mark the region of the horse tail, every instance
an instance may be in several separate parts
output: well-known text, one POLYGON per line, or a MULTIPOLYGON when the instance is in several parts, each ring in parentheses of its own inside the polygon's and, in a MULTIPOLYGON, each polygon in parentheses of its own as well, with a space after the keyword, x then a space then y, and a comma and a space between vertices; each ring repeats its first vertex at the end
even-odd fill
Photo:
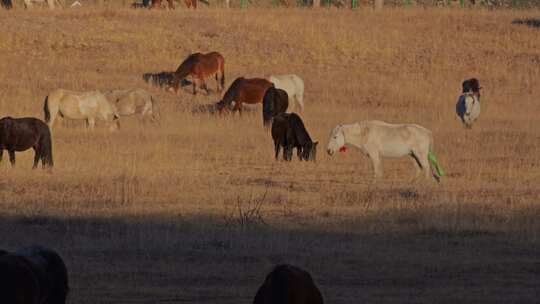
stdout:
POLYGON ((220 83, 223 90, 225 83, 225 63, 223 57, 222 58, 220 68, 221 74, 221 76, 220 83))
POLYGON ((275 86, 273 86, 266 90, 266 91, 263 98, 263 108, 262 112, 263 120, 263 126, 265 127, 269 127, 272 119, 273 109, 275 108, 273 104, 275 101, 275 91, 271 90, 275 86))
POLYGON ((52 138, 50 130, 48 126, 47 126, 43 135, 41 139, 40 147, 42 163, 45 166, 51 167, 52 168, 54 164, 53 160, 52 143, 52 138))
POLYGON ((44 114, 45 122, 48 123, 49 123, 51 118, 48 102, 48 96, 46 96, 44 102, 44 114))
POLYGON ((430 164, 430 165, 436 172, 436 177, 434 174, 434 177, 438 182, 440 178, 446 174, 442 168, 439 164, 437 159, 435 155, 432 151, 433 151, 433 138, 431 134, 430 133, 430 138, 428 154, 428 160, 430 164))

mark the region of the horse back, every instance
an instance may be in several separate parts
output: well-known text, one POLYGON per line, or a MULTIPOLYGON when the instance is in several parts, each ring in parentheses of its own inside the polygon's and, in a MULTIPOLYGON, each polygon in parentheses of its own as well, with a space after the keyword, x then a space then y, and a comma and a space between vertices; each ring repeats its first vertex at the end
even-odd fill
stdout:
POLYGON ((304 146, 308 143, 312 143, 312 140, 309 134, 306 129, 302 120, 296 113, 291 113, 289 116, 289 123, 294 132, 296 139, 296 140, 300 146, 304 146))
POLYGON ((26 117, 28 118, 15 118, 7 117, 0 120, 0 128, 3 134, 0 140, 0 146, 9 147, 16 151, 23 151, 38 145, 40 139, 45 138, 50 139, 51 138, 49 127, 42 121, 36 118, 26 117))
POLYGON ((235 101, 251 104, 262 103, 264 95, 269 88, 273 86, 273 84, 267 80, 262 78, 253 78, 251 79, 245 79, 239 83, 235 96, 235 101))

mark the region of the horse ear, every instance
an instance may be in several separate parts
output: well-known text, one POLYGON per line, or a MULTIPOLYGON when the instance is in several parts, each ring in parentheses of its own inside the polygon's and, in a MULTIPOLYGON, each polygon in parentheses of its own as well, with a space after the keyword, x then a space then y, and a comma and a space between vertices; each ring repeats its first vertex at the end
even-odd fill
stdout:
POLYGON ((315 141, 313 145, 314 145, 315 148, 317 146, 319 142, 317 141, 316 142, 315 141))

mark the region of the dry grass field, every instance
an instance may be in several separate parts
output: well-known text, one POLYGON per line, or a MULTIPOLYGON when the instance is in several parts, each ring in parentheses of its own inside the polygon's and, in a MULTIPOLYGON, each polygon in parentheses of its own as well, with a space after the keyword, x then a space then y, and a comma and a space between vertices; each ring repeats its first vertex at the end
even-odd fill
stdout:
POLYGON ((86 90, 142 87, 153 93, 160 102, 161 122, 141 124, 137 118, 123 118, 121 131, 111 134, 102 123, 93 133, 85 130, 83 122, 67 121, 54 127, 54 171, 31 170, 33 152, 17 153, 17 168, 10 168, 6 153, 0 167, 0 247, 9 250, 36 243, 56 248, 67 261, 72 289, 68 303, 249 303, 273 264, 287 262, 309 269, 328 303, 537 303, 540 275, 540 30, 511 22, 515 19, 539 16, 539 11, 431 9, 343 10, 261 9, 241 10, 206 9, 163 11, 83 8, 79 10, 0 10, 0 116, 43 116, 43 98, 55 88, 86 90), (226 86, 239 76, 253 77, 296 72, 306 83, 304 121, 313 138, 320 141, 317 163, 274 161, 271 134, 263 129, 260 111, 225 117, 191 113, 194 106, 219 101, 218 93, 193 95, 183 90, 177 96, 144 83, 142 73, 174 70, 188 53, 219 50, 226 59, 226 86), (384 179, 372 185, 370 160, 353 150, 330 157, 324 152, 330 131, 337 123, 348 123, 366 119, 418 123, 434 131, 435 152, 447 174, 440 183, 410 183, 414 171, 410 159, 384 160, 384 179), (478 77, 483 87, 481 120, 470 131, 464 128, 453 113, 463 78, 478 77))

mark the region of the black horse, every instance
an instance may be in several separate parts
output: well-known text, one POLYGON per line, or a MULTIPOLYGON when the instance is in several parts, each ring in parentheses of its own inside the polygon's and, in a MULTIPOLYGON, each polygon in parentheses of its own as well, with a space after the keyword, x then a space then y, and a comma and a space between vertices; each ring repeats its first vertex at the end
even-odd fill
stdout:
POLYGON ((13 7, 12 2, 12 0, 0 0, 0 5, 6 9, 11 9, 13 7))
POLYGON ((321 294, 314 282, 310 274, 306 271, 294 266, 286 264, 282 264, 275 267, 267 276, 263 284, 256 293, 253 304, 280 304, 284 303, 291 304, 323 304, 323 299, 321 294))
POLYGON ((316 161, 316 150, 318 142, 313 142, 306 129, 300 117, 294 113, 282 113, 274 117, 272 125, 272 136, 275 148, 275 158, 278 159, 280 147, 284 147, 283 157, 285 161, 290 161, 292 158, 293 147, 297 149, 297 154, 300 160, 309 160, 316 161))
POLYGON ((288 107, 288 95, 286 91, 276 88, 273 86, 266 90, 266 92, 263 98, 263 127, 269 127, 274 116, 275 116, 281 113, 285 113, 288 107))
POLYGON ((17 118, 5 117, 0 120, 0 162, 2 159, 3 149, 8 151, 11 164, 15 166, 15 151, 24 151, 30 148, 34 149, 35 153, 33 169, 37 166, 40 159, 43 167, 52 167, 53 163, 51 134, 49 128, 43 121, 35 118, 17 118))
POLYGON ((11 253, 6 251, 0 250, 0 303, 19 304, 65 304, 67 295, 69 291, 68 276, 67 269, 62 259, 55 251, 38 246, 34 246, 11 253))
POLYGON ((464 81, 463 80, 462 87, 462 93, 473 93, 480 101, 480 90, 481 88, 478 79, 475 78, 471 78, 464 81))

